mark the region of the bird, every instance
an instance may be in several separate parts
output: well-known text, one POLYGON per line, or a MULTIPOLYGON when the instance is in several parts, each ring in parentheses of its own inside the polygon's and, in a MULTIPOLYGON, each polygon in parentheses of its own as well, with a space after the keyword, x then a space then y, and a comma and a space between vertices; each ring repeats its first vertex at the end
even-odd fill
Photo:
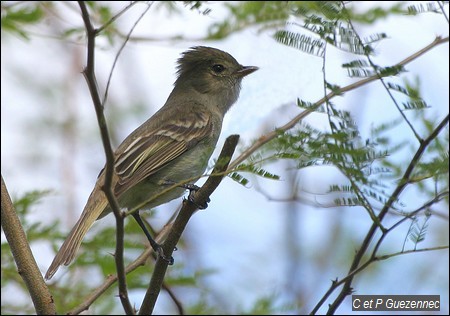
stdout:
MULTIPOLYGON (((195 183, 205 171, 220 135, 224 115, 238 99, 243 78, 259 69, 255 66, 243 66, 230 54, 216 48, 201 46, 195 46, 183 52, 177 62, 177 76, 173 89, 165 103, 157 112, 125 138, 114 152, 114 169, 112 181, 112 190, 121 208, 131 210, 138 208, 132 215, 144 231, 153 249, 166 260, 173 262, 173 258, 165 258, 161 247, 152 239, 140 217, 140 210, 150 209, 182 196, 187 188, 192 189, 192 185, 173 185, 188 181, 195 183)), ((84 237, 95 221, 109 214, 112 210, 102 189, 105 177, 105 168, 103 168, 89 197, 82 213, 55 256, 45 275, 45 280, 50 280, 62 265, 69 265, 74 259, 84 237)))

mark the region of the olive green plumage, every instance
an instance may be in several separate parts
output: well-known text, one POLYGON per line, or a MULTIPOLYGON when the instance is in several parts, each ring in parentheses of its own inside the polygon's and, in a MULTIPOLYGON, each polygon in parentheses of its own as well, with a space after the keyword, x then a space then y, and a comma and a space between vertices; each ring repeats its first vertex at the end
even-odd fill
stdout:
MULTIPOLYGON (((112 186, 120 206, 129 210, 144 204, 146 209, 157 206, 179 197, 185 192, 184 188, 174 188, 168 191, 168 183, 195 182, 203 173, 218 140, 224 115, 239 96, 241 79, 259 68, 255 67, 243 67, 230 54, 213 48, 199 46, 184 52, 178 62, 178 76, 173 90, 163 107, 125 139, 115 152, 115 172, 113 177, 112 186)), ((73 259, 85 235, 95 221, 111 212, 106 197, 101 189, 104 179, 104 172, 102 171, 78 221, 67 237, 54 259, 45 276, 49 280, 62 264, 68 265, 73 259)))

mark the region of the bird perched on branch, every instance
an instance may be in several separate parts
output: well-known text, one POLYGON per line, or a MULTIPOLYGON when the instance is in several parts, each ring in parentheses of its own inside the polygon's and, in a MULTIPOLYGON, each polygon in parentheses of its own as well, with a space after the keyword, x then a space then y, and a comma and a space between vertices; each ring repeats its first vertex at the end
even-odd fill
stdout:
MULTIPOLYGON (((137 208, 149 209, 165 203, 183 195, 184 190, 196 187, 189 184, 196 181, 203 173, 219 138, 224 115, 238 98, 240 92, 242 79, 259 68, 252 66, 242 66, 228 53, 211 47, 197 46, 183 53, 178 62, 177 78, 172 91, 163 107, 125 139, 114 153, 115 161, 112 188, 121 208, 131 210, 137 208)), ((108 201, 102 189, 106 172, 102 169, 94 188, 80 217, 59 250, 45 275, 46 280, 52 278, 60 266, 70 264, 79 248, 84 237, 94 222, 111 212, 108 201)), ((144 231, 154 250, 169 262, 173 258, 165 258, 161 247, 152 239, 140 217, 138 209, 132 215, 144 231)))

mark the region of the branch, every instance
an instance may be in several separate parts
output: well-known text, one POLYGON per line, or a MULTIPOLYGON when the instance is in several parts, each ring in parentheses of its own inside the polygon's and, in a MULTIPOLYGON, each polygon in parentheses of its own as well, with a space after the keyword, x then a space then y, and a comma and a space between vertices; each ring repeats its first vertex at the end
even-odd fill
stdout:
MULTIPOLYGON (((78 314, 85 310, 87 310, 94 301, 109 289, 117 280, 117 275, 111 275, 106 278, 106 280, 95 290, 77 307, 68 312, 69 315, 78 314)), ((127 274, 136 269, 140 266, 144 266, 150 256, 154 254, 153 249, 149 246, 142 254, 126 267, 125 272, 127 274)), ((171 228, 172 223, 167 223, 160 232, 155 238, 156 243, 161 243, 166 237, 168 233, 171 228)))
MULTIPOLYGON (((426 139, 422 141, 409 165, 405 171, 403 176, 398 185, 378 215, 378 221, 381 222, 389 210, 408 184, 411 175, 415 167, 428 146, 438 135, 449 122, 449 116, 448 114, 426 139)), ((378 225, 374 222, 368 232, 360 248, 356 254, 349 270, 349 275, 352 275, 346 281, 340 293, 333 303, 329 307, 327 314, 334 314, 337 308, 351 291, 351 286, 354 275, 353 271, 357 269, 372 239, 376 232, 378 225)), ((384 238, 386 232, 384 232, 381 238, 384 238)))
MULTIPOLYGON (((90 294, 80 305, 67 313, 72 315, 81 313, 83 311, 88 309, 93 302, 110 288, 117 280, 117 275, 112 275, 107 277, 103 284, 90 294)), ((144 265, 153 252, 152 248, 147 248, 140 256, 127 266, 125 270, 126 274, 136 269, 140 266, 144 265)), ((173 223, 167 223, 162 230, 155 239, 156 242, 161 243, 162 240, 167 239, 166 237, 172 230, 173 223)), ((214 177, 221 178, 227 174, 223 170, 219 170, 218 171, 216 167, 211 174, 210 178, 214 177)), ((181 308, 176 299, 172 297, 173 300, 179 311, 181 308)), ((163 283, 162 287, 167 290, 163 283)), ((225 156, 221 154, 220 157, 225 156)), ((224 148, 227 146, 225 143, 224 148)), ((225 169, 225 166, 222 168, 225 169)), ((163 251, 166 253, 166 250, 163 251)))
POLYGON ((114 156, 103 110, 104 106, 100 99, 97 83, 95 76, 95 68, 94 64, 95 60, 95 39, 97 31, 93 27, 84 1, 78 1, 86 29, 87 39, 87 65, 83 72, 89 88, 94 105, 106 157, 105 176, 104 184, 102 188, 112 209, 116 219, 116 242, 115 259, 119 283, 119 295, 126 314, 135 314, 128 297, 123 259, 124 239, 124 216, 121 212, 112 188, 112 180, 114 169, 114 156))
MULTIPOLYGON (((130 30, 116 55, 113 62, 110 73, 108 78, 107 83, 105 90, 103 102, 105 103, 107 101, 109 89, 112 78, 113 73, 118 60, 120 55, 128 42, 130 38, 130 37, 137 25, 141 20, 150 8, 152 3, 147 5, 147 7, 135 22, 130 30)), ((103 29, 101 28, 97 30, 97 35, 103 29)), ((125 8, 120 14, 124 13, 127 8, 125 8)), ((136 3, 135 1, 134 3, 130 4, 128 8, 132 5, 136 3)), ((116 15, 113 19, 118 17, 118 15, 116 15)))
MULTIPOLYGON (((290 121, 285 124, 262 136, 252 145, 239 155, 230 165, 228 172, 234 169, 241 163, 261 147, 279 135, 280 131, 284 132, 289 130, 296 126, 300 121, 313 112, 320 106, 334 97, 353 90, 379 79, 379 77, 376 73, 375 75, 368 77, 329 93, 316 102, 308 109, 299 114, 290 121)), ((362 247, 358 252, 355 257, 349 273, 352 273, 358 266, 377 228, 393 203, 405 187, 406 183, 399 185, 381 212, 369 231, 363 243, 362 247)), ((393 67, 405 66, 434 48, 441 44, 449 42, 449 37, 442 37, 438 36, 429 44, 420 50, 407 57, 393 67)), ((420 146, 410 166, 405 173, 408 179, 418 160, 430 142, 448 122, 448 115, 430 136, 425 140, 420 143, 420 146)), ((335 302, 338 305, 330 306, 329 313, 334 311, 340 303, 349 293, 353 275, 348 279, 340 295, 335 302)), ((326 297, 330 296, 331 292, 327 292, 311 313, 315 314, 320 306, 324 303, 326 297)))
MULTIPOLYGON (((211 175, 204 184, 194 195, 195 204, 185 201, 162 247, 166 256, 171 257, 174 250, 190 218, 198 208, 197 205, 202 205, 209 200, 209 196, 213 193, 223 179, 224 175, 213 175, 222 172, 226 170, 239 140, 239 135, 231 135, 226 140, 218 159, 218 161, 211 175)), ((152 314, 155 304, 161 288, 168 265, 168 262, 159 256, 157 260, 149 286, 139 313, 141 315, 148 315, 152 314)))
MULTIPOLYGON (((377 80, 379 79, 378 75, 373 75, 373 76, 360 80, 354 83, 341 88, 337 91, 333 91, 314 103, 312 107, 302 112, 285 124, 262 136, 252 145, 239 155, 230 165, 228 170, 232 170, 249 157, 253 153, 265 144, 278 136, 280 131, 284 132, 296 126, 297 123, 316 110, 319 106, 337 96, 355 89, 377 80)), ((442 38, 439 35, 435 40, 425 47, 396 64, 394 67, 403 66, 411 62, 429 51, 439 45, 449 41, 449 37, 442 38)))
POLYGON ((440 250, 448 248, 448 246, 441 246, 429 248, 411 250, 398 252, 396 253, 378 256, 378 251, 385 237, 397 227, 405 221, 411 218, 424 210, 429 208, 434 204, 439 202, 443 199, 448 196, 448 191, 444 191, 435 196, 434 198, 415 210, 407 214, 401 219, 394 224, 388 229, 384 231, 378 240, 370 257, 366 262, 361 265, 356 269, 352 271, 345 277, 338 281, 338 279, 334 280, 330 287, 312 311, 311 314, 312 315, 316 314, 318 310, 335 289, 346 282, 352 278, 358 273, 364 270, 371 264, 376 261, 385 260, 398 255, 422 251, 440 250))
POLYGON ((125 7, 121 10, 102 26, 96 29, 96 34, 98 34, 100 33, 113 23, 121 16, 132 7, 140 1, 131 1, 128 6, 125 7))
POLYGON ((439 246, 427 248, 417 249, 408 250, 385 255, 374 257, 374 261, 378 261, 387 260, 387 259, 401 255, 413 253, 423 252, 440 250, 449 249, 449 246, 447 245, 445 246, 439 246))
MULTIPOLYGON (((364 54, 366 57, 375 74, 378 78, 398 111, 411 130, 418 141, 421 142, 422 140, 418 133, 404 112, 400 107, 400 106, 385 82, 378 68, 370 56, 369 51, 365 49, 365 48, 371 44, 364 45, 362 40, 355 28, 350 18, 347 18, 347 22, 350 26, 354 33, 359 43, 358 44, 364 47, 364 54)), ((345 2, 342 1, 342 5, 344 12, 348 12, 345 5, 345 2)))
POLYGON ((447 245, 445 246, 439 246, 427 248, 409 250, 407 251, 398 252, 390 254, 372 257, 358 268, 350 273, 344 278, 338 281, 337 279, 332 281, 332 284, 328 290, 310 314, 311 315, 315 315, 320 307, 337 287, 338 287, 352 278, 358 273, 365 269, 374 262, 386 260, 396 256, 414 253, 432 251, 448 249, 450 247, 447 245))
POLYGON ((1 176, 1 225, 11 250, 19 274, 22 278, 29 292, 35 308, 37 315, 56 315, 56 311, 53 299, 39 269, 32 253, 24 231, 13 205, 6 186, 1 176))

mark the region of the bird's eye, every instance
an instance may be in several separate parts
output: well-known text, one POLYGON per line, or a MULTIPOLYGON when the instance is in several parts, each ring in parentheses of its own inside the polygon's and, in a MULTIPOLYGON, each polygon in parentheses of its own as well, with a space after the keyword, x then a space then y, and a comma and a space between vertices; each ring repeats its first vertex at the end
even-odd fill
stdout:
POLYGON ((216 73, 220 73, 224 71, 225 69, 226 68, 222 65, 220 64, 216 64, 212 66, 213 71, 216 73))

